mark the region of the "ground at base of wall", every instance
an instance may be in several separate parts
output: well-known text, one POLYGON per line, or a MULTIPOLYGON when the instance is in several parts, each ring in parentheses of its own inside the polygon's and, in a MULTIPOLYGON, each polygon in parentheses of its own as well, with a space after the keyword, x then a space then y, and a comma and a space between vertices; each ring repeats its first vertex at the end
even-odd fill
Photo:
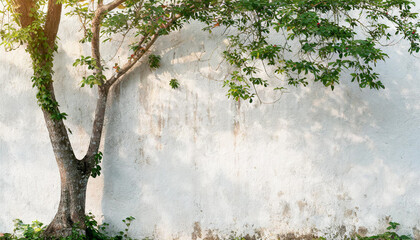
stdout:
MULTIPOLYGON (((368 230, 365 228, 359 228, 358 233, 352 233, 349 237, 344 226, 340 227, 336 234, 325 236, 321 236, 324 234, 302 234, 294 233, 280 234, 268 236, 261 231, 257 231, 252 235, 248 234, 244 235, 239 234, 232 231, 230 235, 220 234, 215 230, 202 230, 199 222, 194 223, 193 231, 189 237, 185 236, 177 238, 170 237, 170 239, 175 240, 189 239, 194 240, 272 240, 270 239, 281 240, 369 240, 375 239, 382 240, 420 240, 415 232, 413 237, 406 235, 398 235, 398 228, 399 224, 395 222, 388 222, 388 227, 382 232, 375 235, 367 236, 368 230)), ((92 239, 97 240, 135 240, 130 235, 130 224, 136 219, 131 216, 121 221, 126 225, 124 230, 120 231, 116 234, 112 234, 108 232, 108 224, 99 225, 92 214, 87 214, 85 222, 87 229, 83 231, 76 226, 68 231, 69 235, 59 240, 88 240, 92 239)), ((29 224, 25 224, 22 220, 17 219, 13 221, 15 227, 12 233, 0 233, 0 240, 45 239, 44 233, 46 229, 45 225, 37 220, 29 224)), ((162 239, 162 237, 153 236, 144 238, 142 240, 162 239)))

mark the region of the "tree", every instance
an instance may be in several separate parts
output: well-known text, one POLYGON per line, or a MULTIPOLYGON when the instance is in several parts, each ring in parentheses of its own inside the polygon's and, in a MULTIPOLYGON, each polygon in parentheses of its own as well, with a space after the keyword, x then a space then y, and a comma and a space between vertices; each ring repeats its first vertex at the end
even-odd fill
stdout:
MULTIPOLYGON (((43 113, 61 178, 61 196, 57 213, 45 232, 47 236, 64 236, 69 234, 73 225, 79 223, 84 230, 86 188, 89 177, 99 176, 102 154, 99 150, 104 122, 108 94, 116 83, 125 79, 128 72, 134 69, 148 55, 148 64, 153 68, 159 67, 160 56, 149 54, 151 48, 160 37, 179 30, 187 23, 196 20, 205 24, 204 30, 211 32, 216 26, 232 30, 226 35, 230 42, 224 53, 225 60, 236 68, 224 84, 228 89, 228 96, 236 100, 247 100, 251 102, 258 97, 257 86, 270 87, 266 72, 273 72, 284 79, 291 86, 306 85, 312 80, 332 89, 338 84, 343 73, 347 72, 360 87, 378 89, 385 88, 374 69, 376 62, 385 60, 387 56, 380 47, 391 43, 395 35, 410 41, 409 53, 419 52, 417 14, 410 11, 415 2, 407 0, 226 0, 117 0, 110 1, 66 0, 1 0, 4 7, 1 12, 4 20, 1 31, 2 43, 6 49, 11 50, 23 45, 31 58, 33 71, 32 82, 37 91, 37 101, 43 113), (86 155, 80 160, 75 157, 64 122, 67 115, 59 110, 59 105, 55 97, 53 82, 53 67, 57 36, 63 6, 69 7, 66 16, 79 18, 84 34, 79 44, 91 44, 91 54, 75 59, 74 66, 85 65, 91 73, 80 81, 82 86, 97 87, 97 102, 89 145, 86 155), (137 40, 130 44, 131 55, 120 57, 128 60, 124 63, 105 63, 101 57, 100 43, 113 40, 118 35, 122 37, 131 36, 137 40)), ((169 84, 175 89, 180 84, 173 78, 169 84)), ((273 85, 273 91, 281 91, 285 88, 273 85)))

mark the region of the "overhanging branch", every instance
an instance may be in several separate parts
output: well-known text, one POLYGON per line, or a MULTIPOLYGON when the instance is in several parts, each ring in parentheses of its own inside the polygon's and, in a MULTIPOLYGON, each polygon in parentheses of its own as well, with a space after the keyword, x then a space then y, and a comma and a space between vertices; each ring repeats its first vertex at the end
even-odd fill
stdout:
MULTIPOLYGON (((158 30, 151 38, 149 42, 147 43, 145 47, 141 47, 141 45, 145 40, 148 36, 143 36, 143 37, 139 42, 138 46, 139 50, 135 52, 133 56, 121 67, 117 73, 110 78, 109 78, 105 84, 105 87, 108 89, 118 80, 124 76, 144 55, 153 45, 160 35, 158 30)), ((177 20, 182 16, 178 14, 175 16, 169 21, 166 24, 159 28, 159 30, 164 29, 166 29, 172 26, 176 20, 177 20)))

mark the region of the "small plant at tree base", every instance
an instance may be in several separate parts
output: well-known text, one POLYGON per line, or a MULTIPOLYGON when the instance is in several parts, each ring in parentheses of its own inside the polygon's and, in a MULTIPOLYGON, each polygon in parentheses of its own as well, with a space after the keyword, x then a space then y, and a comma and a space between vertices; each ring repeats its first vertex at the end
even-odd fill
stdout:
POLYGON ((155 55, 151 54, 149 57, 149 64, 150 68, 155 69, 159 68, 160 66, 161 57, 159 55, 155 55))
MULTIPOLYGON (((131 216, 123 220, 126 226, 124 230, 119 232, 117 235, 113 236, 107 232, 108 225, 110 224, 104 223, 100 225, 95 219, 95 216, 91 213, 86 215, 85 223, 86 227, 86 232, 82 231, 79 226, 79 224, 75 224, 70 235, 66 237, 58 238, 61 240, 128 240, 133 240, 133 238, 129 237, 128 233, 131 223, 135 218, 131 216)), ((24 224, 21 219, 17 219, 13 221, 15 227, 12 234, 7 233, 0 237, 0 240, 23 240, 42 239, 46 239, 43 233, 45 232, 46 227, 42 223, 38 221, 34 221, 30 224, 24 224)))
POLYGON ((7 233, 2 237, 0 237, 0 239, 43 239, 42 234, 42 233, 45 229, 47 227, 42 225, 44 224, 38 221, 34 221, 30 224, 25 224, 19 219, 15 219, 14 222, 14 229, 13 234, 7 234, 7 233))

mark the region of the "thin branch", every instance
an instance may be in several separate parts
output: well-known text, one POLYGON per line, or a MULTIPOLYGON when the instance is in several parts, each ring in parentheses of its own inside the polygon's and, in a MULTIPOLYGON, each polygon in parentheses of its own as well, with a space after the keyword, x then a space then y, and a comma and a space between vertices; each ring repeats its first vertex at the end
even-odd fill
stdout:
POLYGON ((93 158, 92 157, 96 154, 98 153, 102 135, 105 116, 105 113, 108 93, 107 89, 99 86, 98 91, 98 95, 94 121, 91 134, 88 150, 83 160, 89 163, 92 163, 93 158))
MULTIPOLYGON (((102 19, 102 13, 101 8, 98 8, 95 12, 95 14, 92 21, 92 25, 91 29, 92 33, 91 46, 92 57, 94 58, 96 63, 96 67, 95 72, 96 76, 101 76, 102 74, 102 68, 100 52, 100 27, 102 19)), ((101 83, 102 85, 102 78, 100 78, 101 83)))
POLYGON ((110 11, 114 9, 123 3, 127 1, 128 0, 114 0, 114 1, 108 4, 102 6, 101 8, 103 8, 103 11, 110 11))
POLYGON ((122 35, 122 39, 119 44, 115 51, 114 55, 109 59, 106 61, 108 62, 112 61, 117 55, 123 44, 127 35, 131 30, 132 29, 128 29, 127 31, 121 34, 122 35))
POLYGON ((95 60, 96 64, 95 74, 99 77, 100 86, 104 83, 102 78, 103 66, 102 68, 100 49, 100 33, 101 23, 104 16, 107 12, 111 11, 117 7, 121 4, 127 1, 128 0, 116 0, 108 4, 104 5, 102 0, 98 1, 98 7, 95 12, 92 22, 92 26, 91 29, 92 33, 91 48, 92 56, 95 60))
POLYGON ((174 17, 163 26, 159 28, 159 29, 151 38, 150 40, 145 47, 141 47, 141 44, 146 40, 147 36, 143 36, 138 45, 139 49, 135 52, 133 57, 123 65, 116 74, 111 77, 105 84, 105 87, 108 89, 120 78, 132 68, 143 56, 150 48, 153 45, 160 35, 159 34, 159 30, 164 29, 166 29, 170 27, 175 21, 181 17, 181 15, 177 15, 174 17))

